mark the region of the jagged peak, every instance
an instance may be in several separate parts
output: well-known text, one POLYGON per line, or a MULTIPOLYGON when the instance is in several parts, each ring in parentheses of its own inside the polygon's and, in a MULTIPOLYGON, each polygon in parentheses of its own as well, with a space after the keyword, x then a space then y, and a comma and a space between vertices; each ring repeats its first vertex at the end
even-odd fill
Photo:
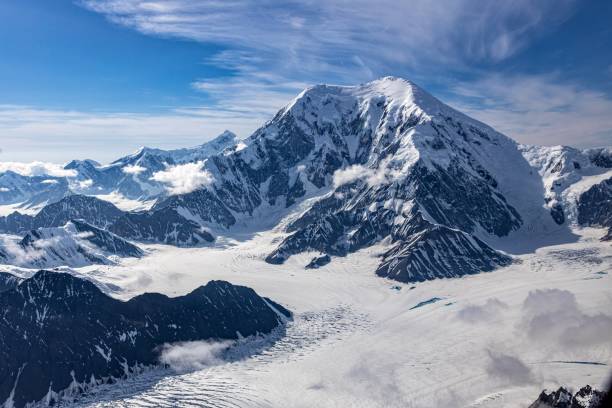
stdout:
POLYGON ((32 301, 36 298, 52 298, 57 299, 75 297, 79 297, 85 294, 103 296, 102 292, 95 284, 88 280, 76 277, 70 273, 51 271, 43 269, 37 272, 31 277, 20 282, 15 289, 26 298, 32 301))

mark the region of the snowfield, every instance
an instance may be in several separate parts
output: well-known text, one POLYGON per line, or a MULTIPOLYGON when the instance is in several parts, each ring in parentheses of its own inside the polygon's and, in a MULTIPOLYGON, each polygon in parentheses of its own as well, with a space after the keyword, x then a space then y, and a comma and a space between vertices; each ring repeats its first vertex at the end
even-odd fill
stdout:
POLYGON ((581 229, 579 242, 543 247, 532 253, 516 256, 517 262, 506 268, 456 279, 444 279, 406 285, 374 276, 374 271, 384 247, 380 245, 337 259, 317 270, 303 269, 315 253, 298 254, 281 266, 264 263, 263 258, 282 236, 276 232, 232 237, 206 248, 180 248, 165 246, 147 246, 148 256, 139 260, 123 260, 121 265, 84 267, 73 272, 96 281, 108 292, 121 299, 152 291, 175 295, 184 294, 214 278, 254 288, 260 294, 274 299, 295 313, 295 319, 287 324, 286 331, 266 339, 246 340, 224 352, 225 346, 183 344, 174 353, 187 357, 173 361, 168 369, 154 369, 114 385, 102 386, 67 406, 132 407, 136 406, 273 407, 527 407, 544 387, 593 385, 600 388, 608 377, 612 360, 612 315, 608 311, 612 310, 612 245, 598 241, 602 230, 581 229))

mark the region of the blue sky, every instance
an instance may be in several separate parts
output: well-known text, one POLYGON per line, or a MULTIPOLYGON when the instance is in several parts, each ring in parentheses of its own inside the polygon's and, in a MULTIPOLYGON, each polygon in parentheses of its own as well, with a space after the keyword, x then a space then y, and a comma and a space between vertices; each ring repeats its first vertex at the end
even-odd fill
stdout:
POLYGON ((524 0, 485 2, 478 0, 384 0, 222 1, 174 0, 152 1, 128 0, 3 0, 0 4, 0 161, 66 161, 72 158, 91 158, 105 162, 145 145, 167 148, 199 144, 228 128, 245 137, 306 86, 317 83, 357 84, 388 74, 411 79, 446 102, 524 143, 576 145, 580 147, 612 145, 612 2, 603 0, 524 0))

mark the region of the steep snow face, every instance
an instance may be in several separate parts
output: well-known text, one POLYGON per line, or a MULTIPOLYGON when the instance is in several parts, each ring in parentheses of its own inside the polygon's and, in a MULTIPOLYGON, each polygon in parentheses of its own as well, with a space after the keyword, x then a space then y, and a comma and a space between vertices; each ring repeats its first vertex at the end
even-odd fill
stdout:
MULTIPOLYGON (((318 86, 306 90, 266 124, 245 141, 245 147, 227 154, 211 157, 205 165, 217 181, 211 189, 219 200, 234 213, 252 214, 255 209, 264 203, 271 205, 290 206, 310 192, 363 179, 371 186, 398 184, 410 178, 416 166, 423 173, 436 173, 450 170, 470 178, 485 190, 516 191, 521 184, 518 179, 529 172, 529 167, 518 151, 514 142, 488 127, 453 110, 408 81, 395 78, 385 78, 358 87, 318 86), (515 176, 508 175, 503 167, 509 164, 513 164, 515 176)), ((495 233, 503 236, 521 223, 517 214, 508 214, 508 225, 495 233)), ((499 197, 491 193, 490 201, 493 206, 505 207, 502 212, 511 213, 509 206, 499 197)), ((214 218, 202 221, 214 223, 214 218)), ((488 225, 485 230, 494 229, 488 225)))
POLYGON ((74 220, 61 227, 47 228, 39 228, 31 231, 19 242, 14 242, 4 239, 3 250, 0 246, 0 251, 6 254, 5 263, 28 268, 49 268, 61 266, 80 267, 93 264, 113 264, 121 257, 140 257, 145 254, 139 248, 123 239, 107 231, 95 227, 84 222, 74 220))
POLYGON ((545 192, 545 207, 550 210, 552 216, 558 224, 562 224, 566 221, 576 223, 578 219, 577 202, 581 194, 596 184, 612 177, 612 148, 591 149, 582 151, 568 146, 554 146, 550 147, 521 145, 520 149, 532 167, 540 174, 545 192))
MULTIPOLYGON (((311 191, 334 190, 288 225, 291 235, 268 260, 278 264, 291 254, 311 249, 342 255, 389 237, 400 240, 395 231, 418 214, 433 224, 441 224, 473 235, 503 237, 520 228, 526 219, 533 223, 543 215, 543 191, 539 177, 523 157, 516 143, 487 126, 448 107, 410 82, 395 78, 385 78, 357 87, 316 86, 305 91, 246 141, 247 147, 230 155, 211 158, 206 165, 217 181, 211 190, 233 213, 252 214, 261 204, 290 206, 311 191)), ((542 222, 547 227, 552 221, 548 215, 542 222)), ((219 225, 214 217, 202 221, 219 225)))

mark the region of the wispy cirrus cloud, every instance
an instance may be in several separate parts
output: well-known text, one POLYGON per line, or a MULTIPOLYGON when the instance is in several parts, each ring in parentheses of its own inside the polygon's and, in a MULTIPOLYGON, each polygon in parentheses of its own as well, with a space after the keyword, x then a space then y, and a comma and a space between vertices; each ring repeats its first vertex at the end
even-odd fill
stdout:
POLYGON ((292 65, 305 71, 339 65, 349 57, 350 65, 359 66, 359 61, 351 58, 356 56, 364 63, 380 60, 401 60, 416 63, 432 60, 463 61, 476 59, 497 61, 505 59, 524 47, 535 36, 566 19, 576 4, 575 0, 543 0, 536 3, 528 0, 520 0, 485 3, 475 0, 455 0, 398 2, 391 0, 379 0, 375 4, 368 0, 284 1, 265 0, 257 2, 246 0, 213 1, 201 0, 84 0, 80 3, 94 11, 104 14, 112 21, 135 29, 146 34, 184 38, 197 41, 218 43, 254 52, 263 59, 272 55, 283 55, 285 59, 267 62, 287 67, 292 65))
POLYGON ((453 87, 454 96, 450 97, 452 104, 462 111, 478 119, 495 127, 500 131, 523 143, 532 144, 563 144, 577 146, 609 145, 612 138, 612 98, 602 92, 587 89, 571 84, 563 83, 556 74, 546 75, 517 75, 505 76, 493 74, 485 76, 478 80, 460 84, 453 87))
MULTIPOLYGON (((78 174, 74 170, 64 169, 62 165, 54 163, 38 161, 30 162, 4 162, 0 161, 0 175, 6 171, 10 171, 25 176, 41 176, 64 177, 74 177, 78 174)), ((44 180, 41 182, 48 184, 57 183, 57 180, 50 179, 48 180, 44 180)))
MULTIPOLYGON (((307 85, 320 82, 347 84, 363 82, 391 73, 410 77, 417 80, 439 74, 447 75, 450 66, 455 71, 471 71, 473 65, 497 63, 511 57, 570 17, 577 6, 577 0, 563 0, 482 2, 477 0, 413 0, 409 2, 355 0, 309 1, 282 1, 267 0, 256 2, 245 0, 216 1, 170 0, 147 1, 139 0, 82 0, 80 5, 104 15, 110 20, 148 35, 187 39, 199 42, 221 44, 225 50, 207 58, 204 62, 232 72, 230 77, 194 79, 193 88, 205 92, 214 102, 214 106, 194 109, 199 111, 216 110, 239 117, 246 115, 271 116, 307 85)), ((493 125, 503 130, 508 129, 507 122, 515 118, 505 118, 497 112, 488 112, 485 117, 493 119, 493 125)), ((552 133, 534 119, 532 127, 524 130, 542 129, 534 138, 550 137, 552 133)), ((482 94, 496 99, 496 94, 482 94)), ((522 123, 531 124, 523 118, 522 123)))
POLYGON ((183 147, 205 142, 223 132, 230 124, 232 130, 239 135, 247 136, 269 117, 258 113, 251 113, 240 115, 222 110, 187 107, 166 112, 148 114, 125 112, 94 112, 67 110, 45 109, 30 106, 0 105, 0 161, 27 161, 35 157, 43 157, 47 160, 61 162, 74 158, 92 158, 102 162, 108 162, 115 159, 120 155, 146 145, 163 148, 183 147), (107 146, 117 146, 121 148, 117 151, 109 150, 107 146))

